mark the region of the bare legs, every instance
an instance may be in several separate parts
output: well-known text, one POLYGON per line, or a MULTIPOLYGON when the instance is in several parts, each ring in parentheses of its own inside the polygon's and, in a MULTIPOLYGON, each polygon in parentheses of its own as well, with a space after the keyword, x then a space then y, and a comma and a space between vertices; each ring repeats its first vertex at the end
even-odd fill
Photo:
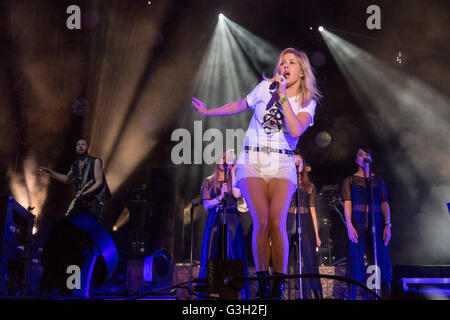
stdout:
POLYGON ((246 178, 240 181, 240 188, 248 207, 253 221, 252 244, 252 250, 256 271, 265 271, 269 270, 270 253, 268 219, 269 210, 268 193, 268 187, 266 182, 261 178, 246 178))
POLYGON ((289 246, 289 242, 287 234, 286 225, 287 215, 292 196, 295 191, 296 187, 292 182, 284 179, 271 179, 268 185, 269 193, 269 222, 272 245, 272 252, 273 271, 276 273, 287 273, 289 246))
POLYGON ((273 271, 277 273, 286 273, 287 271, 289 245, 286 230, 286 218, 291 199, 296 187, 292 182, 284 179, 273 179, 267 184, 263 178, 246 178, 240 181, 241 191, 245 199, 253 221, 252 246, 256 271, 265 271, 269 270, 270 255, 272 254, 273 271), (269 245, 269 235, 271 236, 272 242, 272 252, 269 245))

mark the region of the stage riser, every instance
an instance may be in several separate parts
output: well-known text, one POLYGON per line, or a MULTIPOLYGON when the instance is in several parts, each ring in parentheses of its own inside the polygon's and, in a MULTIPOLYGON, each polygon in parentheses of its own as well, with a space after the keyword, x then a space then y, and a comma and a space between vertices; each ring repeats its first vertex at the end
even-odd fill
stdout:
MULTIPOLYGON (((392 293, 399 298, 404 294, 401 290, 400 285, 400 279, 406 277, 410 278, 415 277, 446 278, 450 278, 450 267, 446 266, 393 266, 393 272, 392 293)), ((117 295, 118 293, 125 294, 131 294, 136 292, 144 285, 143 278, 143 261, 129 261, 127 270, 126 281, 120 285, 111 285, 113 288, 106 286, 101 290, 96 290, 98 295, 107 296, 117 295), (103 289, 103 294, 100 293, 103 289)), ((321 279, 324 299, 328 298, 333 299, 345 299, 347 294, 347 286, 346 282, 329 279, 321 279)), ((182 283, 190 280, 190 267, 183 265, 175 265, 172 280, 168 285, 173 285, 182 283)), ((39 296, 39 279, 42 272, 42 267, 37 263, 33 263, 32 268, 32 285, 31 296, 39 296)), ((320 266, 318 271, 322 274, 333 275, 345 277, 346 269, 346 265, 342 266, 320 266)), ((285 299, 294 300, 299 297, 297 287, 298 280, 293 279, 288 281, 286 286, 285 299)), ((181 300, 196 299, 195 296, 190 297, 188 291, 184 289, 178 289, 177 294, 175 298, 181 300)), ((358 289, 357 299, 374 299, 371 295, 363 290, 358 289)), ((256 281, 251 283, 251 296, 255 297, 257 284, 256 281)), ((193 277, 197 279, 199 271, 199 267, 193 267, 193 277)), ((250 276, 256 276, 254 268, 249 268, 250 276)))
MULTIPOLYGON (((347 292, 347 285, 345 282, 329 279, 321 279, 321 282, 323 290, 323 298, 340 299, 345 299, 347 292)), ((190 280, 190 266, 175 266, 174 280, 173 283, 181 283, 190 280)), ((133 272, 129 268, 129 278, 128 287, 131 291, 136 290, 143 284, 142 280, 142 268, 139 272, 137 269, 133 272), (135 272, 140 274, 132 274, 135 272)), ((338 266, 334 267, 324 266, 319 267, 319 272, 323 274, 341 276, 345 277, 346 267, 344 266, 338 266)), ((298 281, 294 279, 288 281, 285 292, 285 299, 297 299, 299 296, 297 286, 298 281)), ((188 291, 183 289, 177 289, 177 299, 185 300, 190 298, 195 299, 195 296, 190 297, 188 291)), ((250 284, 251 297, 256 296, 257 285, 257 281, 252 281, 250 284)), ((358 291, 357 299, 372 299, 370 294, 358 291)), ((193 275, 194 279, 198 277, 199 267, 193 267, 193 275)), ((250 268, 249 271, 251 277, 256 276, 255 268, 250 268)))

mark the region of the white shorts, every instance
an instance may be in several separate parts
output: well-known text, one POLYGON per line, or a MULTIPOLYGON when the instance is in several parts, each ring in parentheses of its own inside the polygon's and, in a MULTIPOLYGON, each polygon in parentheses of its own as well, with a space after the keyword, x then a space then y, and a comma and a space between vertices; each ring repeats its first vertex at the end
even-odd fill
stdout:
POLYGON ((237 161, 236 174, 236 184, 239 188, 239 183, 241 179, 252 177, 262 178, 268 183, 270 180, 275 178, 288 180, 297 186, 297 176, 296 172, 295 159, 293 155, 281 154, 272 152, 270 153, 244 150, 243 149, 237 161))

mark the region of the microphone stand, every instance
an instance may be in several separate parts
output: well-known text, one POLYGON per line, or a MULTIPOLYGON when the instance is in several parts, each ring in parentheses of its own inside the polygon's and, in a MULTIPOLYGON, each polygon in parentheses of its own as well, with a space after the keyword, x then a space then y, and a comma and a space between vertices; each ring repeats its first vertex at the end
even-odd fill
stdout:
POLYGON ((376 229, 374 211, 374 198, 373 194, 372 175, 372 169, 371 162, 365 162, 368 164, 369 168, 369 176, 368 180, 370 192, 370 211, 372 222, 372 227, 371 225, 372 231, 373 245, 374 257, 376 286, 375 291, 379 296, 380 294, 380 287, 381 281, 379 273, 378 260, 377 255, 376 234, 376 229))
MULTIPOLYGON (((296 203, 297 213, 296 217, 297 237, 298 248, 297 257, 298 261, 299 275, 302 275, 302 259, 301 240, 301 236, 302 230, 301 232, 300 213, 300 194, 299 190, 301 182, 300 179, 300 174, 301 174, 298 169, 299 167, 300 166, 296 165, 297 177, 297 183, 298 187, 296 191, 296 203)), ((302 279, 300 276, 298 280, 299 282, 299 299, 303 300, 303 292, 302 279)))
MULTIPOLYGON (((194 211, 195 207, 201 204, 203 200, 202 199, 198 202, 194 199, 193 201, 192 199, 192 204, 190 210, 191 229, 190 250, 190 275, 191 287, 192 289, 193 273, 193 268, 194 264, 193 263, 193 253, 194 233, 194 211)), ((191 290, 190 296, 190 300, 192 300, 192 292, 191 290)))
MULTIPOLYGON (((219 246, 220 250, 220 258, 224 260, 229 260, 229 252, 228 235, 227 216, 226 212, 227 202, 227 193, 225 193, 223 198, 219 206, 219 211, 222 215, 221 220, 220 218, 221 223, 219 226, 219 230, 221 245, 219 246), (220 210, 221 206, 222 210, 220 210)), ((226 162, 224 162, 224 183, 228 183, 227 177, 228 166, 226 162)))

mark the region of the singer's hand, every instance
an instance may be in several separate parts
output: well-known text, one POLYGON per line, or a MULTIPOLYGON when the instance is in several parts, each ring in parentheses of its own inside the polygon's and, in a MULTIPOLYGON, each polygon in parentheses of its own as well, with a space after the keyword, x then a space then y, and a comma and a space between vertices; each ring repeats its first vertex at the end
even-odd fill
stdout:
POLYGON ((384 245, 387 246, 390 240, 391 236, 391 230, 389 226, 387 225, 386 225, 383 232, 383 237, 384 245))
POLYGON ((358 235, 356 229, 350 224, 351 225, 347 225, 348 235, 349 238, 352 242, 357 243, 358 241, 358 235))
POLYGON ((321 242, 320 238, 318 234, 316 234, 316 239, 317 247, 320 247, 321 246, 321 242))
POLYGON ((279 73, 275 75, 275 82, 276 80, 279 84, 278 89, 278 93, 281 97, 281 95, 287 96, 286 90, 287 82, 285 76, 279 73))
POLYGON ((208 115, 207 114, 207 109, 205 105, 205 103, 198 99, 194 97, 192 97, 192 108, 193 106, 196 110, 197 111, 204 116, 208 115))
POLYGON ((221 196, 219 196, 223 199, 224 198, 226 193, 228 193, 228 188, 227 183, 225 183, 222 185, 221 192, 221 196))

